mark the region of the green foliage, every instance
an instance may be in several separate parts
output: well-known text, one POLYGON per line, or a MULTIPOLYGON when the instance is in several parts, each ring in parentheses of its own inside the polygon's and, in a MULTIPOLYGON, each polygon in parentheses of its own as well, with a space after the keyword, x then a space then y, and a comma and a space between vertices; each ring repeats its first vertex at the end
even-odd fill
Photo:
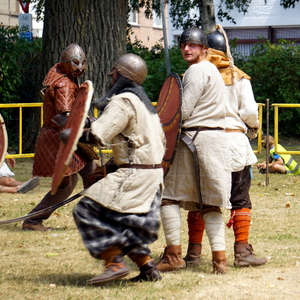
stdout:
MULTIPOLYGON (((264 103, 268 97, 270 103, 300 103, 300 47, 291 42, 282 40, 277 44, 272 44, 268 41, 261 43, 255 45, 251 54, 247 59, 243 58, 237 58, 234 63, 238 66, 250 76, 256 100, 259 103, 264 103)), ((279 126, 280 134, 284 136, 298 136, 300 133, 300 109, 296 108, 279 108, 279 126)), ((273 109, 270 112, 270 127, 272 127, 273 121, 273 109)))
MULTIPOLYGON (((156 102, 158 98, 160 90, 167 76, 166 69, 165 56, 165 52, 161 45, 157 44, 150 50, 146 47, 142 45, 141 41, 136 40, 134 43, 127 42, 127 52, 136 54, 140 56, 144 59, 147 64, 148 68, 148 74, 147 79, 144 83, 143 86, 147 94, 151 101, 156 102)), ((179 74, 183 73, 187 67, 187 65, 183 59, 179 50, 177 46, 169 48, 169 54, 171 71, 179 74)))
MULTIPOLYGON (((34 102, 34 94, 38 78, 39 62, 41 50, 41 39, 31 42, 19 37, 20 32, 18 28, 12 28, 4 26, 1 23, 0 28, 0 95, 1 103, 30 103, 34 102)), ((10 147, 11 146, 16 149, 18 140, 18 133, 16 129, 16 124, 18 124, 18 112, 14 109, 2 109, 1 113, 5 121, 9 136, 10 147)), ((23 126, 26 126, 27 120, 25 115, 23 126)))

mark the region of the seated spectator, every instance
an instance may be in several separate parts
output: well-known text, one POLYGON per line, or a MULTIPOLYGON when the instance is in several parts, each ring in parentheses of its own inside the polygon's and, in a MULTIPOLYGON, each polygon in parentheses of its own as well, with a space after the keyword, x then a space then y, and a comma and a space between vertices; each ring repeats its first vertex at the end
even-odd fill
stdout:
POLYGON ((0 193, 4 192, 9 193, 20 193, 24 194, 33 189, 38 185, 40 180, 39 177, 34 177, 25 182, 18 181, 12 177, 15 175, 10 169, 15 167, 15 160, 10 158, 11 159, 6 159, 6 162, 3 162, 2 166, 0 168, 0 193))
MULTIPOLYGON (((290 154, 279 154, 275 153, 274 140, 273 136, 269 136, 269 155, 270 153, 268 168, 268 172, 271 173, 276 173, 292 175, 299 175, 300 173, 300 166, 294 159, 290 154)), ((257 164, 258 170, 259 168, 259 173, 265 174, 266 172, 266 160, 265 162, 257 164)), ((284 147, 279 144, 277 144, 277 150, 278 152, 282 152, 287 151, 284 147)), ((265 149, 266 148, 267 140, 265 136, 262 145, 265 149)))

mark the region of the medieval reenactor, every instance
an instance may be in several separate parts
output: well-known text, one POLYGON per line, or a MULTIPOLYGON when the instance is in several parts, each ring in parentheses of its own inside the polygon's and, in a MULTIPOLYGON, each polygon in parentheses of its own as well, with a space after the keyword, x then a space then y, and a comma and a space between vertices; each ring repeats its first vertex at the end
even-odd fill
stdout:
POLYGON ((182 258, 181 237, 181 218, 180 207, 190 211, 199 210, 204 220, 208 237, 211 245, 213 268, 214 273, 218 274, 227 273, 226 261, 225 228, 222 216, 221 208, 232 208, 229 201, 231 176, 230 169, 230 161, 227 156, 229 151, 225 134, 225 116, 226 108, 225 87, 221 76, 216 67, 206 59, 208 47, 207 37, 200 28, 196 28, 185 29, 180 38, 179 45, 183 57, 189 66, 183 77, 182 118, 182 135, 171 167, 165 178, 165 188, 162 201, 161 212, 161 218, 166 240, 166 247, 162 257, 157 264, 157 269, 163 272, 186 268, 186 261, 182 258))
MULTIPOLYGON (((54 173, 57 155, 60 145, 60 133, 67 120, 67 116, 73 105, 77 94, 79 90, 79 78, 84 72, 87 66, 86 55, 80 46, 76 44, 71 44, 62 52, 61 61, 52 67, 44 79, 43 84, 46 88, 43 91, 43 126, 40 131, 37 141, 35 152, 33 170, 33 175, 41 177, 52 177, 54 173)), ((30 212, 35 212, 46 208, 62 201, 70 196, 78 182, 77 173, 82 177, 84 188, 89 187, 89 177, 96 167, 93 155, 87 154, 79 149, 73 155, 69 165, 59 186, 55 195, 49 191, 37 206, 30 212)), ((22 230, 30 230, 47 231, 52 229, 50 227, 46 227, 42 224, 43 220, 48 219, 54 210, 50 210, 39 216, 25 220, 22 226, 22 230)))
MULTIPOLYGON (((217 25, 217 30, 208 35, 209 48, 207 57, 218 69, 226 86, 226 90, 228 98, 226 105, 226 137, 229 143, 229 151, 228 155, 231 159, 232 175, 231 194, 230 201, 232 205, 230 221, 227 226, 233 228, 235 238, 234 251, 234 265, 237 267, 260 266, 267 262, 267 258, 257 258, 253 252, 252 246, 248 242, 251 220, 251 216, 250 212, 252 207, 249 192, 251 181, 252 165, 256 163, 257 159, 253 151, 247 133, 252 132, 251 138, 255 138, 259 128, 258 111, 258 107, 253 94, 249 76, 235 66, 231 54, 226 33, 220 25, 217 25)), ((198 264, 201 253, 201 245, 204 227, 203 221, 197 212, 189 212, 188 217, 189 239, 189 245, 187 255, 185 258, 188 264, 198 264)))
MULTIPOLYGON (((111 146, 114 155, 113 159, 117 169, 113 172, 108 172, 107 176, 97 181, 87 189, 80 194, 84 196, 75 207, 73 213, 76 224, 82 236, 83 242, 93 257, 105 261, 105 269, 103 273, 89 280, 87 284, 97 286, 124 277, 129 274, 129 269, 122 257, 126 255, 140 268, 140 274, 130 281, 141 281, 145 280, 154 281, 162 279, 151 256, 151 252, 147 245, 157 240, 159 225, 159 214, 163 184, 163 174, 162 161, 165 150, 165 138, 159 118, 154 107, 141 86, 147 76, 147 65, 139 56, 132 54, 125 54, 118 59, 110 73, 112 84, 106 95, 94 103, 102 112, 98 120, 92 123, 90 128, 85 130, 79 141, 100 147, 111 146)), ((65 143, 68 139, 68 132, 62 131, 61 138, 65 143)))

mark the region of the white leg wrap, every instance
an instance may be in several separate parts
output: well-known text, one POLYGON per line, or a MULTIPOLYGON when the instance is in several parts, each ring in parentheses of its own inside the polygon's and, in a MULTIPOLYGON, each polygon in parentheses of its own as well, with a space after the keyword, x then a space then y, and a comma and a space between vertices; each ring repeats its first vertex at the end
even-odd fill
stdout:
POLYGON ((222 214, 217 212, 212 211, 207 213, 203 216, 203 218, 205 222, 205 227, 206 233, 209 239, 212 251, 223 251, 226 249, 225 240, 225 228, 222 216, 222 214))
POLYGON ((181 218, 180 209, 179 205, 167 205, 161 207, 161 217, 162 225, 163 227, 167 246, 171 246, 180 245, 181 243, 181 218))

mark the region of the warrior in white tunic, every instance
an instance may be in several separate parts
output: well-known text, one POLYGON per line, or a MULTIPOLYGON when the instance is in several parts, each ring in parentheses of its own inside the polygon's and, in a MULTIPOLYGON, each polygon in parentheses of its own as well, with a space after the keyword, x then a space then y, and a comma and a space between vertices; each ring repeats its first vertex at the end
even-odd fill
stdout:
MULTIPOLYGON (((228 98, 226 106, 226 136, 229 144, 232 172, 232 181, 230 201, 232 205, 230 222, 226 225, 230 228, 232 226, 235 235, 234 252, 235 259, 233 264, 238 267, 259 266, 267 262, 267 258, 259 258, 254 255, 252 246, 248 243, 251 219, 250 212, 252 208, 249 192, 251 184, 251 178, 252 166, 257 160, 246 134, 253 133, 250 138, 256 137, 256 134, 259 127, 258 112, 258 107, 253 94, 249 76, 235 66, 231 55, 226 34, 221 26, 217 25, 218 30, 213 32, 208 35, 208 42, 210 47, 207 58, 217 67, 224 81, 228 98)), ((187 254, 185 258, 188 263, 194 265, 199 263, 201 252, 201 245, 204 227, 203 221, 198 212, 188 212, 189 244, 187 254)))
POLYGON ((90 129, 86 129, 80 141, 103 147, 111 145, 113 151, 116 170, 96 182, 82 193, 84 197, 77 205, 74 210, 74 219, 83 239, 85 245, 92 256, 105 261, 105 272, 89 280, 88 285, 100 285, 125 276, 130 272, 123 260, 123 256, 127 255, 140 269, 140 274, 130 280, 135 281, 149 280, 153 281, 162 279, 150 254, 150 250, 147 245, 154 242, 158 237, 160 205, 163 186, 163 176, 162 161, 165 150, 165 138, 160 121, 155 109, 141 86, 146 77, 147 71, 146 63, 138 56, 133 54, 125 54, 118 59, 110 74, 113 82, 112 87, 103 98, 96 101, 95 105, 103 110, 102 115, 92 124, 90 129))
POLYGON ((225 135, 225 116, 226 110, 225 85, 216 67, 206 59, 207 45, 207 38, 200 28, 192 28, 184 31, 180 39, 180 47, 183 58, 188 62, 189 66, 183 77, 182 126, 183 137, 180 141, 173 163, 165 179, 165 188, 161 210, 161 217, 167 245, 163 257, 157 264, 157 268, 162 272, 185 268, 186 264, 182 257, 180 232, 181 226, 180 207, 189 210, 200 210, 206 225, 206 231, 210 241, 212 253, 213 269, 215 273, 226 273, 225 234, 221 208, 231 209, 231 205, 229 201, 230 195, 231 176, 230 161, 227 156, 229 151, 225 135), (194 160, 198 160, 199 170, 195 169, 194 160), (194 145, 195 149, 190 149, 187 145, 194 145))

